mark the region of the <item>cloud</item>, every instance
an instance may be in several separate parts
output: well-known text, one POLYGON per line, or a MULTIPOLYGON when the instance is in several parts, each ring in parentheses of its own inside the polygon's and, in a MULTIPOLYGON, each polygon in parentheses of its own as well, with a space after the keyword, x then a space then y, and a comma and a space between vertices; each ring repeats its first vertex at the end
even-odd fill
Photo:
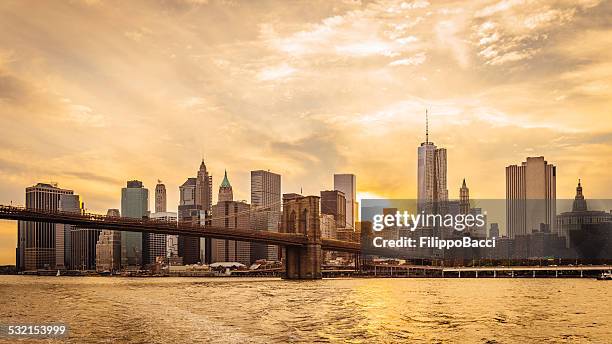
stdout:
POLYGON ((261 70, 258 75, 258 79, 262 81, 273 81, 285 79, 289 77, 294 74, 298 70, 285 63, 277 66, 267 67, 261 70))
POLYGON ((388 65, 392 66, 396 66, 419 65, 424 63, 426 59, 426 57, 425 53, 420 53, 411 57, 397 60, 393 61, 388 65))

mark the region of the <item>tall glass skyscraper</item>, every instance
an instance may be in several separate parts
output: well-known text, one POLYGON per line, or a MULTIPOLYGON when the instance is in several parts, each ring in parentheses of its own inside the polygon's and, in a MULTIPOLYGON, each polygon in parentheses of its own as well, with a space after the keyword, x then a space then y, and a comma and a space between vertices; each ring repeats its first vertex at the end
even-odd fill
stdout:
POLYGON ((334 174, 334 190, 340 191, 344 193, 346 205, 346 213, 345 211, 346 224, 342 227, 354 230, 355 228, 355 223, 358 219, 358 211, 357 209, 358 205, 356 199, 356 176, 353 174, 334 174))
MULTIPOLYGON (((74 226, 67 224, 56 224, 56 269, 73 269, 75 268, 72 262, 72 237, 74 226)), ((60 211, 65 212, 80 213, 82 210, 82 204, 79 195, 69 194, 60 194, 59 209, 60 211)))
POLYGON ((418 162, 417 181, 418 185, 417 192, 417 206, 419 212, 424 211, 427 213, 437 213, 444 210, 440 208, 445 206, 448 200, 447 177, 447 151, 443 148, 438 148, 434 143, 429 141, 428 132, 428 118, 426 113, 426 140, 418 148, 418 162))
MULTIPOLYGON (((121 207, 121 211, 122 217, 141 219, 148 216, 149 212, 148 203, 149 198, 148 189, 144 188, 142 182, 137 180, 127 181, 127 188, 122 188, 121 207)), ((141 267, 143 263, 142 256, 142 233, 136 232, 123 232, 121 236, 121 266, 125 269, 136 269, 141 267)))
MULTIPOLYGON (((279 225, 281 214, 281 175, 263 170, 251 171, 251 204, 252 210, 251 223, 252 229, 277 232, 279 225)), ((265 259, 269 261, 278 261, 279 251, 278 245, 268 245, 255 243, 251 243, 251 260, 265 259)))

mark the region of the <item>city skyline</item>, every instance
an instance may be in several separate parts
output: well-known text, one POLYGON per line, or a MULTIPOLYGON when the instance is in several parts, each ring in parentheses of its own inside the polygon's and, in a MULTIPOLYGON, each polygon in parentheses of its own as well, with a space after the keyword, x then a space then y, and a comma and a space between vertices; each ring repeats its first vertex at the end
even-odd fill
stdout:
MULTIPOLYGON (((512 1, 488 1, 469 4, 419 1, 304 3, 291 7, 279 2, 272 6, 246 2, 201 2, 129 3, 115 4, 86 1, 50 5, 8 1, 0 4, 0 117, 0 191, 3 203, 24 204, 23 188, 51 180, 82 195, 87 210, 103 214, 110 208, 119 208, 120 190, 127 180, 139 179, 152 191, 157 179, 165 180, 169 211, 179 203, 178 187, 197 170, 199 160, 205 158, 216 190, 226 168, 231 173, 235 200, 249 200, 249 171, 269 169, 283 176, 283 192, 300 192, 309 196, 333 188, 333 173, 351 173, 358 176, 357 197, 407 198, 417 196, 417 145, 424 140, 424 109, 430 109, 430 139, 448 150, 448 197, 457 198, 462 179, 468 179, 472 198, 504 198, 504 167, 529 156, 544 156, 558 167, 557 198, 572 198, 576 180, 581 177, 591 199, 612 197, 609 175, 612 152, 612 125, 609 121, 610 98, 610 3, 594 1, 533 2, 523 7, 512 1), (81 27, 85 34, 74 36, 74 27, 81 27), (137 12, 128 22, 121 14, 137 12)), ((0 240, 11 245, 16 239, 16 224, 0 220, 0 240)))

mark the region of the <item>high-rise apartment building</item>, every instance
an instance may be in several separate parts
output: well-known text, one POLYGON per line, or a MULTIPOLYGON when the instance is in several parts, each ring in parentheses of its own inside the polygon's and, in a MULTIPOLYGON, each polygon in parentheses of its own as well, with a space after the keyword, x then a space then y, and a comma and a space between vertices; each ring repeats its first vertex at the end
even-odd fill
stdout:
POLYGON ((345 196, 346 208, 345 214, 346 218, 346 222, 343 227, 351 229, 355 229, 355 223, 358 219, 358 205, 356 199, 356 176, 353 174, 334 174, 334 189, 342 192, 345 196))
MULTIPOLYGON (((113 230, 102 230, 96 245, 96 270, 99 272, 109 272, 114 273, 120 271, 121 267, 121 232, 113 230)), ((107 214, 108 217, 120 217, 120 213, 119 209, 108 209, 107 214)))
POLYGON ((437 213, 443 211, 448 200, 447 177, 447 151, 443 148, 438 148, 434 143, 429 141, 428 124, 427 111, 426 113, 426 139, 418 148, 418 164, 417 177, 418 181, 417 194, 417 206, 419 212, 424 211, 427 213, 437 213))
POLYGON ((555 233, 556 201, 556 167, 546 161, 543 157, 528 157, 520 166, 512 165, 506 167, 506 208, 507 234, 511 239, 518 235, 526 235, 538 230, 542 223, 549 228, 551 232, 555 233))
MULTIPOLYGON (((251 228, 257 230, 263 230, 267 231, 278 232, 281 215, 281 175, 263 170, 256 170, 251 172, 251 228)), ((269 261, 277 261, 279 258, 279 247, 276 245, 268 245, 256 243, 251 243, 251 261, 265 259, 269 261)))
MULTIPOLYGON (((20 271, 28 270, 47 269, 54 269, 56 262, 56 241, 55 224, 29 221, 18 221, 18 229, 17 266, 20 271)), ((73 194, 73 190, 60 189, 55 185, 43 183, 39 183, 34 186, 26 188, 26 208, 33 209, 58 211, 60 195, 65 194, 73 194)))
MULTIPOLYGON (((127 181, 127 187, 122 189, 121 208, 122 217, 141 219, 148 217, 149 213, 148 202, 149 198, 148 189, 144 188, 143 183, 137 180, 127 181)), ((121 239, 121 264, 123 269, 137 269, 141 267, 143 262, 142 257, 142 233, 136 232, 122 232, 121 239)))
POLYGON ((164 184, 162 184, 160 180, 158 180, 158 184, 156 185, 155 192, 155 211, 156 213, 165 212, 167 211, 167 207, 166 188, 164 184))

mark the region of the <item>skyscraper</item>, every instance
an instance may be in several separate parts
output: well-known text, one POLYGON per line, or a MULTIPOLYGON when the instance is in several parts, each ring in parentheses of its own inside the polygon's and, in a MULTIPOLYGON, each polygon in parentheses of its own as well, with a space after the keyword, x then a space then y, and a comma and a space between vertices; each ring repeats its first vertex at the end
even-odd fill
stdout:
MULTIPOLYGON (((56 269, 73 269, 75 268, 72 262, 72 234, 74 227, 73 225, 65 224, 55 224, 56 244, 55 242, 56 252, 56 269)), ((82 204, 79 195, 69 194, 62 194, 60 197, 58 210, 63 212, 78 213, 82 212, 82 204)))
MULTIPOLYGON (((141 219, 149 216, 148 199, 148 189, 144 188, 142 182, 137 180, 127 181, 127 187, 122 189, 121 208, 121 213, 123 217, 141 219)), ((136 232, 123 232, 121 236, 121 264, 122 268, 131 268, 129 269, 140 268, 142 265, 142 233, 136 232)))
POLYGON ((218 200, 219 202, 232 201, 233 199, 233 191, 230 183, 229 182, 227 175, 227 171, 225 171, 224 174, 224 178, 220 186, 219 191, 218 200))
MULTIPOLYGON (((155 263, 157 257, 166 257, 167 235, 163 234, 149 233, 143 233, 143 262, 145 266, 155 263)), ((176 214, 172 215, 166 213, 167 205, 165 184, 164 186, 159 179, 155 189, 155 213, 150 215, 150 219, 156 219, 162 221, 172 218, 176 222, 176 214)))
POLYGON ((541 224, 547 225, 551 232, 555 234, 556 198, 556 167, 549 163, 541 157, 528 157, 520 166, 512 165, 506 167, 506 210, 507 234, 511 239, 518 235, 525 235, 539 229, 541 224))
MULTIPOLYGON (((164 258, 168 257, 168 245, 169 241, 172 248, 173 243, 177 243, 177 239, 175 235, 156 234, 150 233, 147 237, 146 246, 143 242, 143 253, 145 264, 151 264, 155 263, 157 258, 160 257, 164 258)), ((173 212, 157 212, 150 215, 151 220, 167 222, 177 222, 177 213, 173 212)), ((173 250, 175 256, 178 253, 177 250, 173 250)))
POLYGON ((70 262, 72 269, 81 270, 94 270, 96 267, 96 245, 101 231, 97 229, 90 229, 78 227, 74 227, 71 231, 70 239, 71 245, 70 251, 71 253, 70 262))
MULTIPOLYGON (((113 230, 102 230, 96 245, 96 270, 99 272, 118 272, 121 268, 121 232, 113 230)), ((112 217, 120 217, 119 209, 108 209, 107 216, 112 217)))
POLYGON ((346 205, 346 224, 342 227, 348 228, 354 230, 357 219, 357 215, 358 209, 357 210, 356 191, 356 176, 353 174, 334 174, 334 190, 340 191, 344 193, 346 205))
POLYGON ((463 214, 467 214, 471 211, 470 210, 469 189, 466 184, 465 178, 464 177, 462 185, 460 189, 460 204, 459 202, 460 209, 460 213, 463 214))
MULTIPOLYGON (((179 192, 180 196, 178 210, 178 220, 181 222, 191 222, 201 224, 202 218, 206 214, 202 214, 201 206, 196 203, 197 195, 197 178, 188 178, 179 188, 179 192)), ((179 235, 178 238, 178 255, 183 258, 183 262, 186 264, 193 264, 200 261, 200 238, 194 237, 179 235)))
POLYGON ((212 208, 212 175, 209 175, 204 160, 202 160, 201 164, 197 173, 196 182, 196 191, 195 204, 200 206, 200 209, 209 212, 212 208))
MULTIPOLYGON (((249 205, 244 202, 237 202, 230 198, 233 193, 229 180, 225 178, 219 189, 219 202, 212 207, 212 225, 217 227, 232 228, 250 228, 250 218, 249 205)), ((212 262, 239 262, 248 266, 251 262, 251 246, 249 242, 230 240, 216 239, 212 239, 211 250, 211 254, 212 262)))
MULTIPOLYGON (((251 228, 257 230, 263 230, 267 231, 278 232, 279 225, 281 214, 281 175, 263 170, 251 171, 251 228)), ((268 245, 256 243, 251 243, 251 259, 254 261, 260 259, 265 259, 269 261, 275 261, 279 259, 279 248, 275 245, 268 245)))
POLYGON ((158 184, 156 185, 155 192, 155 212, 157 213, 162 212, 166 212, 167 210, 166 189, 164 184, 162 184, 160 180, 158 180, 158 184))
POLYGON ((426 110, 426 139, 418 148, 418 169, 417 174, 418 178, 417 201, 418 212, 424 211, 427 213, 436 213, 442 211, 445 204, 448 200, 447 177, 447 153, 445 148, 437 148, 434 143, 429 141, 428 122, 428 114, 426 110))
POLYGON ((346 201, 345 196, 343 192, 338 190, 331 191, 320 191, 321 199, 320 203, 321 209, 321 214, 327 214, 333 216, 336 224, 336 228, 346 228, 346 201))
MULTIPOLYGON (((17 259, 19 270, 54 269, 56 262, 56 248, 55 243, 56 237, 55 224, 38 222, 24 221, 18 221, 18 238, 17 259)), ((31 209, 58 211, 60 195, 65 194, 73 194, 73 190, 60 189, 55 185, 43 183, 39 183, 34 186, 26 188, 26 208, 31 209)))

